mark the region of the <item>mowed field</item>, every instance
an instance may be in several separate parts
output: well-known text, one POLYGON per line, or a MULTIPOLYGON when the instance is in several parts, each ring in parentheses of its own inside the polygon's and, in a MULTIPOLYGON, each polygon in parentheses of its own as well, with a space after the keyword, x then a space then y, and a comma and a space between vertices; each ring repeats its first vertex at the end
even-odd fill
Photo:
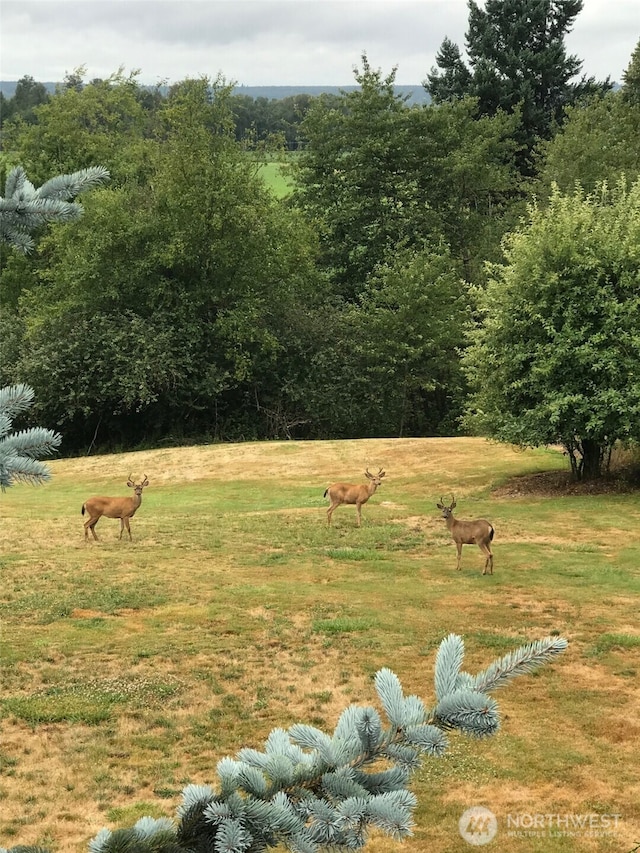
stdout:
POLYGON ((246 746, 261 748, 271 729, 303 721, 331 731, 348 703, 378 705, 372 678, 385 665, 397 673, 406 690, 433 704, 433 667, 438 643, 451 631, 465 637, 465 669, 473 673, 525 642, 559 633, 570 646, 554 663, 496 692, 504 719, 497 737, 478 741, 454 733, 447 757, 426 760, 410 786, 419 799, 414 836, 401 843, 375 833, 366 849, 374 853, 457 853, 471 848, 459 833, 459 818, 469 806, 486 806, 498 819, 498 835, 485 849, 518 852, 630 851, 640 839, 640 505, 638 493, 544 494, 526 488, 531 474, 563 468, 567 461, 555 450, 520 452, 476 438, 262 443, 185 448, 53 461, 51 483, 38 488, 18 484, 0 496, 0 592, 2 687, 0 698, 0 846, 38 843, 60 853, 79 853, 102 827, 130 826, 144 814, 172 817, 186 783, 215 784, 216 762, 246 746), (131 525, 133 541, 118 540, 119 522, 102 518, 95 529, 101 541, 85 541, 80 506, 91 494, 127 495, 126 478, 150 480, 131 525), (435 504, 455 493, 458 518, 488 517, 496 527, 494 576, 482 576, 483 557, 476 547, 464 546, 461 572, 455 572, 456 551, 435 504), (339 507, 327 529, 324 490, 334 480, 364 482, 365 467, 388 474, 363 511, 363 526, 357 529, 355 507, 339 507), (521 820, 521 836, 513 835, 513 820, 521 820))

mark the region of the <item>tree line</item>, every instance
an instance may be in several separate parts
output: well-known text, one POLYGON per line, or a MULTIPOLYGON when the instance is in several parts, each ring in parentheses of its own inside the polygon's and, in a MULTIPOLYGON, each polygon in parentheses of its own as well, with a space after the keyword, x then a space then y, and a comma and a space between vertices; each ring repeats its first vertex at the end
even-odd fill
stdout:
POLYGON ((445 40, 425 84, 433 103, 411 106, 395 91, 395 68, 385 75, 362 55, 353 91, 310 98, 296 105, 296 156, 282 126, 260 134, 249 110, 242 121, 238 98, 224 78, 182 80, 161 97, 119 70, 107 80, 67 79, 55 94, 15 112, 2 123, 2 168, 21 164, 33 185, 100 164, 112 179, 83 197, 84 215, 76 224, 37 229, 37 248, 26 256, 3 242, 0 259, 0 385, 25 383, 35 389, 39 418, 63 434, 65 453, 206 440, 444 435, 472 430, 523 446, 560 441, 568 450, 576 477, 600 474, 615 441, 638 439, 640 339, 638 312, 640 45, 634 52, 618 92, 606 81, 574 80, 582 63, 565 53, 563 39, 583 4, 577 1, 555 5, 546 17, 535 18, 544 4, 532 4, 525 29, 507 13, 504 0, 492 0, 483 11, 471 2, 466 65, 458 47, 445 40), (264 158, 276 151, 287 164, 295 189, 284 199, 275 197, 260 175, 264 158))
MULTIPOLYGON (((273 149, 278 152, 298 150, 303 143, 300 131, 302 122, 313 100, 318 96, 302 92, 281 97, 253 96, 233 87, 229 95, 228 102, 233 122, 236 141, 248 150, 273 149)), ((0 91, 0 139, 3 126, 17 122, 32 124, 38 123, 37 108, 70 89, 81 91, 88 86, 98 87, 112 84, 123 75, 122 69, 108 79, 96 78, 86 81, 86 68, 82 66, 67 74, 53 93, 44 83, 37 81, 30 75, 25 75, 16 83, 14 94, 8 97, 0 91)), ((149 86, 136 83, 135 94, 144 110, 151 114, 160 109, 166 101, 172 97, 178 84, 149 86)), ((339 102, 339 95, 327 93, 325 97, 339 102)))

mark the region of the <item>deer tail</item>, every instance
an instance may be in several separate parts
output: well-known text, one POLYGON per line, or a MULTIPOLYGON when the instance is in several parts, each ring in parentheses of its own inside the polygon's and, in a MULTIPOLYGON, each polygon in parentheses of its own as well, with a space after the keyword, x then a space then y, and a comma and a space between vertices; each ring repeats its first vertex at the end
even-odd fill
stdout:
POLYGON ((81 514, 84 515, 85 513, 85 506, 84 504, 82 505, 81 514))
POLYGON ((494 535, 495 532, 493 527, 491 527, 490 536, 490 541, 493 541, 494 535))
POLYGON ((329 491, 329 488, 327 488, 324 493, 323 497, 326 498, 329 491))

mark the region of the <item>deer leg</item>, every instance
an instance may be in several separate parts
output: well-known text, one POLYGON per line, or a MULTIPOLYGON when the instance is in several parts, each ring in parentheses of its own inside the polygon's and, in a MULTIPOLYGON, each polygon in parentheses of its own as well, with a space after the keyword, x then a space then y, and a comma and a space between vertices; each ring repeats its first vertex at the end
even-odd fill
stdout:
POLYGON ((94 540, 98 540, 97 536, 94 529, 96 524, 100 517, 96 518, 90 517, 88 521, 84 523, 85 533, 85 539, 88 539, 88 533, 90 529, 93 536, 94 540))
POLYGON ((130 530, 129 518, 125 516, 122 520, 127 531, 129 536, 130 541, 132 541, 131 531, 130 530))
POLYGON ((327 511, 327 522, 328 526, 331 526, 331 520, 334 509, 339 505, 337 504, 331 504, 331 505, 327 511))
POLYGON ((361 504, 357 503, 359 504, 356 504, 357 514, 357 526, 361 528, 361 504))
POLYGON ((456 570, 461 570, 460 568, 462 549, 462 543, 460 542, 456 542, 457 554, 457 561, 456 570))
POLYGON ((487 574, 487 568, 489 568, 489 574, 493 574, 493 556, 488 545, 484 544, 480 544, 481 551, 486 555, 485 565, 483 571, 483 575, 487 574))

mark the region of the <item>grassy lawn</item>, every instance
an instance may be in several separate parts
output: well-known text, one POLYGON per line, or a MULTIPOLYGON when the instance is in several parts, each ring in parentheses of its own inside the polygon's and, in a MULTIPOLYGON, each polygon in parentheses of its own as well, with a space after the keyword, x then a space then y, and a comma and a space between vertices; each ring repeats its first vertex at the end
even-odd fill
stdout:
POLYGON ((263 164, 260 169, 260 173, 266 184, 278 198, 284 198, 293 190, 294 183, 287 170, 287 166, 286 162, 274 161, 263 164))
POLYGON ((543 495, 504 487, 513 477, 564 467, 565 459, 554 451, 519 452, 477 439, 401 439, 333 442, 277 442, 164 450, 54 461, 52 482, 43 487, 16 486, 0 496, 0 596, 2 687, 0 698, 0 846, 40 844, 65 853, 79 853, 102 827, 129 826, 142 815, 173 816, 185 784, 215 782, 216 762, 246 746, 261 747, 272 727, 304 722, 331 729, 348 703, 378 704, 371 677, 384 665, 396 671, 407 691, 433 702, 433 666, 438 642, 452 630, 466 638, 465 670, 476 671, 524 642, 557 633, 570 639, 569 649, 558 661, 496 693, 504 718, 498 736, 481 742, 454 735, 447 757, 427 760, 411 785, 419 800, 414 837, 402 843, 374 835, 367 849, 375 853, 457 853, 471 848, 459 835, 458 820, 468 806, 486 805, 498 818, 499 832, 486 850, 535 853, 593 851, 627 853, 640 839, 640 624, 640 509, 637 494, 543 495), (102 518, 96 528, 100 542, 85 541, 80 507, 93 494, 126 495, 128 475, 151 481, 131 525, 133 541, 118 540, 119 522, 102 518), (454 491, 457 517, 488 517, 496 527, 494 576, 481 576, 484 559, 476 547, 464 546, 461 572, 455 572, 455 547, 434 504, 454 491), (323 492, 332 480, 364 481, 364 468, 387 470, 386 480, 363 509, 363 526, 356 529, 354 507, 338 507, 328 530, 323 492), (570 834, 571 828, 525 826, 520 836, 507 836, 508 815, 598 815, 598 829, 570 834), (599 817, 621 815, 606 835, 599 817))

